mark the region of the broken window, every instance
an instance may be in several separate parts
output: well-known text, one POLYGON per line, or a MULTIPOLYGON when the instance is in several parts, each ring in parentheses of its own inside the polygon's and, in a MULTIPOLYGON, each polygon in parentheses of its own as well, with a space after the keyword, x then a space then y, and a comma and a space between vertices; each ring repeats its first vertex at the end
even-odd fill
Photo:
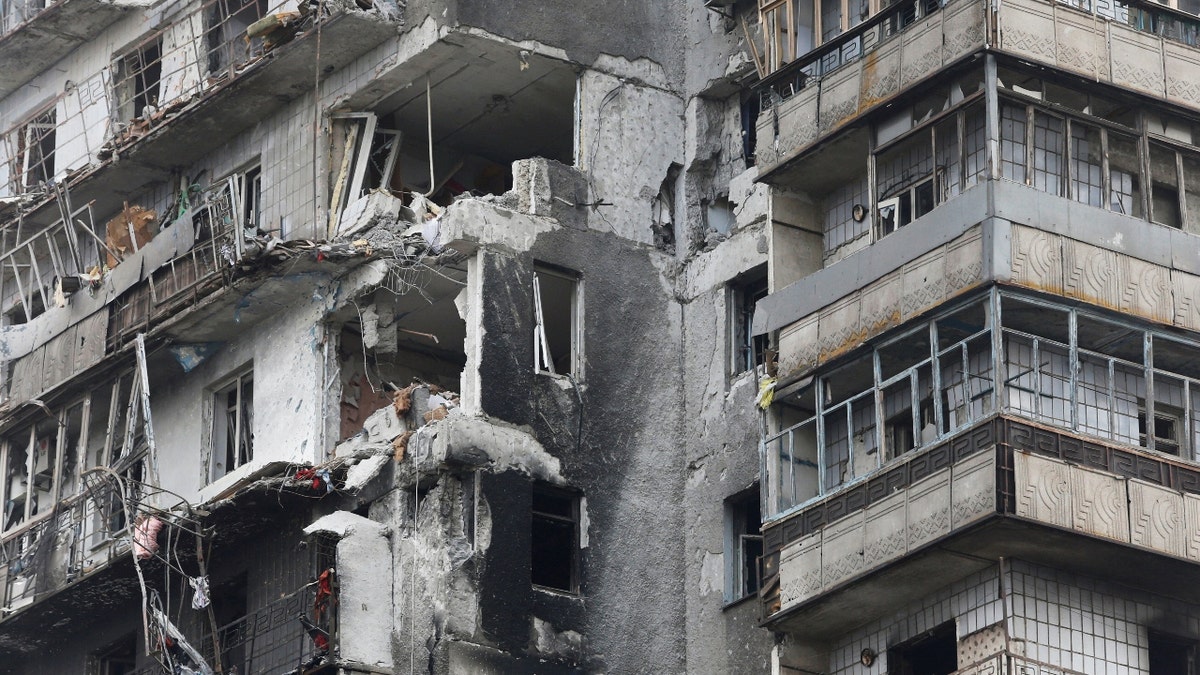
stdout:
POLYGON ((725 599, 728 604, 757 592, 761 584, 758 562, 763 553, 763 542, 761 532, 761 515, 759 503, 759 488, 757 484, 752 488, 725 501, 725 548, 726 586, 725 599))
POLYGON ((262 37, 248 38, 246 32, 250 25, 266 15, 268 8, 267 0, 216 0, 208 5, 205 17, 209 72, 215 77, 226 75, 225 71, 248 61, 262 51, 262 37))
POLYGON ((1193 675, 1196 671, 1196 642, 1186 638, 1150 630, 1148 634, 1148 650, 1149 654, 1148 675, 1193 675))
POLYGON ((379 189, 393 191, 393 178, 399 177, 396 169, 400 146, 401 131, 380 127, 375 113, 339 113, 334 116, 331 150, 332 154, 331 197, 331 218, 336 219, 345 207, 370 191, 379 189))
POLYGON ((74 492, 77 464, 74 460, 80 426, 81 404, 77 404, 64 411, 57 412, 48 418, 19 427, 3 439, 2 457, 4 474, 0 497, 4 506, 2 531, 7 531, 51 512, 64 489, 68 494, 74 492))
POLYGON ((262 225, 262 184, 261 167, 254 166, 240 173, 239 180, 243 227, 247 229, 260 229, 262 225))
POLYGON ((728 299, 730 310, 731 368, 730 372, 734 375, 753 370, 762 363, 767 346, 767 335, 753 335, 753 316, 756 303, 767 295, 768 285, 765 265, 748 273, 743 277, 730 283, 728 289, 728 299))
POLYGON ((768 71, 774 71, 810 51, 814 46, 815 25, 814 20, 814 0, 760 0, 760 20, 764 30, 766 47, 766 67, 768 71))
POLYGON ((886 235, 922 216, 936 206, 932 151, 929 131, 922 130, 877 155, 877 193, 880 198, 878 209, 881 236, 886 235))
POLYGON ((532 493, 531 532, 531 581, 534 586, 573 594, 579 592, 579 515, 580 501, 577 495, 546 485, 539 484, 534 486, 532 493))
POLYGON ((218 390, 213 397, 212 466, 211 479, 215 480, 252 461, 253 457, 253 394, 252 371, 246 371, 218 390))
POLYGON ((159 106, 162 72, 161 36, 149 40, 117 59, 114 69, 114 78, 113 87, 115 98, 115 108, 119 121, 128 122, 139 119, 147 123, 159 106))
POLYGON ((948 621, 925 633, 898 645, 889 648, 887 656, 888 675, 952 675, 958 668, 957 644, 955 622, 948 621))
POLYGON ((579 377, 582 365, 580 322, 581 310, 580 294, 581 282, 577 273, 537 266, 534 276, 534 360, 536 372, 574 376, 579 377))
POLYGON ((828 256, 842 246, 868 234, 870 221, 866 218, 867 190, 867 177, 865 172, 856 179, 843 184, 832 191, 824 200, 825 221, 824 225, 825 237, 825 252, 828 256))
POLYGON ((779 396, 773 410, 776 426, 782 430, 764 441, 768 482, 766 498, 771 514, 779 513, 821 494, 819 476, 815 392, 815 386, 809 386, 796 393, 779 396))
POLYGON ((1143 213, 1140 182, 1141 173, 1137 139, 1110 132, 1106 134, 1107 138, 1109 173, 1109 208, 1114 211, 1140 218, 1143 213))
POLYGON ((1183 224, 1180 200, 1180 185, 1179 172, 1181 168, 1178 154, 1171 148, 1153 142, 1149 145, 1151 204, 1151 221, 1179 229, 1183 224))
POLYGON ((50 107, 10 132, 8 142, 10 148, 9 156, 13 158, 10 173, 14 182, 14 191, 20 193, 33 190, 53 179, 55 171, 56 129, 56 108, 50 107))

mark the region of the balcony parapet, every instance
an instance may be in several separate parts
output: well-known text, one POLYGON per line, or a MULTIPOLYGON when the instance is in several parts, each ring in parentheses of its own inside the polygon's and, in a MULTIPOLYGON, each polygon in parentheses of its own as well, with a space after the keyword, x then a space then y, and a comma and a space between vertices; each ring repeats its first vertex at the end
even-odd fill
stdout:
POLYGON ((779 180, 788 165, 833 132, 963 58, 986 49, 1009 54, 1193 109, 1200 109, 1200 89, 1188 78, 1200 65, 1200 17, 1144 0, 1105 2, 1089 0, 1007 0, 999 4, 975 0, 951 0, 947 3, 916 1, 893 6, 773 72, 758 85, 761 99, 756 157, 760 180, 779 180))
POLYGON ((837 630, 870 617, 844 612, 824 601, 840 593, 839 603, 853 609, 869 591, 869 579, 908 579, 939 571, 910 588, 913 597, 1004 556, 1044 562, 1145 587, 1157 587, 1200 563, 1200 465, 1144 451, 1102 444, 1005 416, 996 416, 945 442, 916 453, 764 527, 764 570, 778 570, 778 585, 766 585, 764 612, 768 624, 803 622, 808 630, 837 630), (1147 578, 1146 565, 1161 565, 1161 578, 1147 578), (1137 561, 1126 568, 1115 560, 1137 561), (1033 537, 1027 527, 1043 528, 1033 537), (798 614, 797 607, 817 607, 798 614))

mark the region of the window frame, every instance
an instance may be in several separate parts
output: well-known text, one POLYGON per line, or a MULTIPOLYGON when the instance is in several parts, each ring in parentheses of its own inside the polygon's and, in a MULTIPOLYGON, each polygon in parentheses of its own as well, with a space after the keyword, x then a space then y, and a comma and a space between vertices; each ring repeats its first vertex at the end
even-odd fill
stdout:
POLYGON ((760 486, 757 481, 750 488, 724 499, 724 545, 725 567, 724 601, 727 606, 756 595, 762 585, 760 561, 763 551, 763 539, 761 529, 762 516, 760 486), (746 532, 751 504, 759 526, 753 532, 746 532), (753 547, 756 541, 759 554, 748 567, 746 557, 747 545, 753 547))
POLYGON ((163 34, 156 33, 139 40, 127 48, 114 55, 111 68, 113 79, 111 84, 113 103, 112 114, 115 122, 126 125, 142 119, 146 107, 161 109, 163 105, 163 34), (142 109, 138 110, 138 101, 144 97, 142 109), (150 73, 155 72, 152 84, 148 79, 150 73))
POLYGON ((769 289, 769 280, 767 266, 763 264, 750 269, 729 282, 726 286, 726 299, 728 310, 728 344, 729 354, 728 365, 730 378, 735 378, 743 373, 756 371, 764 362, 764 355, 768 342, 767 335, 754 336, 752 322, 756 302, 767 296, 769 289))
POLYGON ((211 409, 211 423, 209 427, 209 480, 210 484, 254 462, 253 366, 240 369, 235 375, 226 378, 210 389, 208 398, 211 409), (234 410, 236 426, 233 435, 236 445, 230 456, 228 420, 231 410, 227 403, 222 402, 234 391, 238 392, 234 410), (244 439, 249 444, 243 461, 241 444, 244 439), (243 424, 248 425, 247 436, 243 434, 243 424), (234 466, 227 466, 228 460, 232 455, 234 466), (250 390, 249 396, 245 398, 247 386, 250 390))
POLYGON ((583 279, 581 274, 575 271, 541 262, 535 262, 533 273, 533 366, 536 374, 567 378, 579 381, 583 379, 584 362, 583 355, 583 279), (571 305, 569 309, 570 333, 569 358, 570 372, 560 373, 555 370, 552 345, 546 334, 545 304, 540 277, 547 276, 570 283, 571 305))

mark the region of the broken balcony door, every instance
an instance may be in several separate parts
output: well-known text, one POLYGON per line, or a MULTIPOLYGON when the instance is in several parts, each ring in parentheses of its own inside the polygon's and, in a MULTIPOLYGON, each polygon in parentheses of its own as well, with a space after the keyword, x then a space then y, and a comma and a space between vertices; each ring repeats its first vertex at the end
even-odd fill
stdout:
POLYGON ((341 213, 346 206, 365 194, 376 189, 390 189, 399 149, 401 135, 399 130, 379 128, 377 116, 372 112, 334 115, 331 139, 331 193, 329 236, 333 236, 338 232, 341 213))

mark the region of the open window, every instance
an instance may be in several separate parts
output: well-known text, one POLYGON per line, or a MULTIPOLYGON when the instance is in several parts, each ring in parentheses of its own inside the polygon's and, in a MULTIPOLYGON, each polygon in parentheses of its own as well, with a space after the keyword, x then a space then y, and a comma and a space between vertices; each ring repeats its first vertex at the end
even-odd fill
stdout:
POLYGON ((56 111, 54 107, 49 107, 12 131, 8 139, 10 154, 13 160, 10 170, 16 192, 25 192, 37 188, 40 184, 50 181, 55 173, 56 127, 56 111))
POLYGON ((139 45, 115 61, 113 88, 115 96, 115 109, 120 122, 129 122, 138 119, 148 122, 150 117, 156 110, 160 102, 162 78, 162 68, 161 37, 156 37, 139 45))
POLYGON ((211 479, 215 480, 253 460, 253 386, 252 371, 246 371, 226 383, 213 394, 213 427, 212 432, 211 479))
POLYGON ((759 486, 756 484, 750 489, 725 501, 725 556, 726 578, 725 601, 730 603, 757 592, 761 585, 758 562, 763 553, 763 541, 761 533, 761 514, 759 500, 759 486))
POLYGON ((580 555, 579 536, 579 518, 580 500, 578 495, 548 485, 535 484, 532 493, 531 528, 531 583, 536 587, 574 594, 579 592, 580 555))
POLYGON ((767 346, 767 335, 755 336, 753 330, 753 317, 756 303, 768 294, 768 282, 765 265, 754 269, 730 283, 728 287, 728 300, 730 311, 729 334, 730 338, 731 374, 735 375, 752 370, 762 364, 767 346))
POLYGON ((581 375, 581 304, 580 300, 581 280, 577 274, 569 271, 539 265, 535 268, 534 283, 534 360, 536 372, 573 376, 577 378, 581 375))
POLYGON ((908 641, 892 647, 888 651, 888 675, 949 675, 957 671, 957 647, 955 623, 950 621, 908 641))

